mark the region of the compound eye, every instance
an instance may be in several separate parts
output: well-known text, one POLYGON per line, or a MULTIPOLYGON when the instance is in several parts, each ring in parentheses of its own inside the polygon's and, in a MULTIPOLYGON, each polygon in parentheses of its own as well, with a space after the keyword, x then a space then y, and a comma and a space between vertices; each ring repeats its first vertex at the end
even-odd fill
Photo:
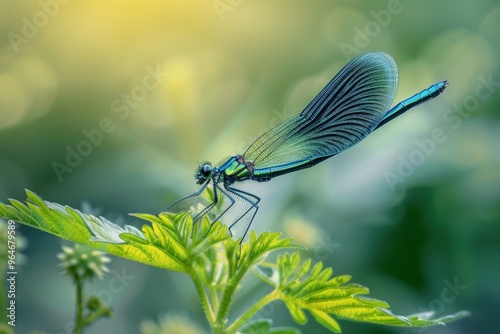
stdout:
POLYGON ((209 178, 211 174, 212 170, 212 166, 210 164, 206 163, 201 166, 200 167, 200 172, 201 176, 205 178, 209 178))

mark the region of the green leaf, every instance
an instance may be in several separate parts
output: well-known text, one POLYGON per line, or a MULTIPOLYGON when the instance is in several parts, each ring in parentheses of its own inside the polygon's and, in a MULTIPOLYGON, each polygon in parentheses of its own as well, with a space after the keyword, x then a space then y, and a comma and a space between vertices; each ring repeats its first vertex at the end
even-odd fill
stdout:
POLYGON ((272 321, 266 319, 262 319, 250 323, 245 326, 238 331, 238 334, 300 334, 300 331, 296 329, 280 327, 280 328, 271 329, 272 321))
POLYGON ((424 327, 436 325, 456 320, 467 315, 467 311, 439 318, 435 318, 433 313, 423 313, 412 315, 407 317, 395 315, 388 310, 389 306, 386 302, 365 297, 369 292, 368 288, 354 283, 349 283, 351 277, 346 275, 332 277, 333 272, 331 268, 323 269, 323 264, 319 262, 311 268, 310 260, 300 264, 300 254, 296 252, 291 255, 287 253, 282 256, 279 256, 275 265, 265 264, 261 267, 271 268, 271 275, 266 275, 264 271, 260 269, 254 271, 261 280, 275 287, 279 294, 279 299, 283 300, 294 320, 299 324, 305 324, 307 320, 306 311, 312 314, 317 322, 333 332, 341 332, 341 328, 334 317, 386 325, 424 327))
POLYGON ((340 326, 336 320, 332 317, 326 313, 315 309, 309 309, 310 312, 314 317, 316 321, 328 329, 333 332, 340 333, 341 331, 340 326))
POLYGON ((287 300, 284 300, 287 307, 294 321, 301 325, 303 325, 307 323, 307 317, 300 307, 297 304, 287 300))
POLYGON ((427 312, 419 313, 408 316, 407 317, 413 327, 424 327, 438 325, 442 325, 465 317, 470 316, 470 312, 465 311, 461 311, 451 315, 448 315, 433 319, 435 313, 431 311, 427 312))
POLYGON ((228 276, 227 267, 227 260, 224 254, 222 247, 212 247, 200 256, 197 259, 193 266, 205 286, 209 287, 218 291, 222 290, 226 285, 228 276))
POLYGON ((27 200, 25 204, 15 200, 10 200, 10 205, 0 203, 0 216, 41 230, 76 243, 86 245, 131 260, 162 268, 182 272, 188 272, 193 261, 209 248, 230 238, 225 227, 220 223, 211 224, 206 219, 193 227, 192 217, 187 212, 175 215, 164 213, 157 216, 145 214, 132 215, 149 222, 140 230, 132 226, 121 227, 104 218, 82 213, 78 210, 43 200, 31 191, 27 190, 27 200))
POLYGON ((229 240, 225 244, 229 260, 229 271, 232 276, 236 276, 238 272, 245 272, 253 266, 263 261, 271 251, 294 248, 295 249, 303 249, 303 247, 293 244, 291 238, 280 238, 282 233, 276 232, 264 232, 257 236, 254 231, 251 231, 249 237, 249 241, 245 243, 240 244, 239 241, 229 240))
POLYGON ((392 314, 386 302, 365 297, 370 292, 366 287, 350 282, 351 277, 347 275, 333 276, 332 268, 324 268, 321 261, 312 266, 312 260, 302 261, 298 252, 279 256, 274 264, 263 262, 270 252, 289 248, 298 249, 303 248, 293 244, 291 238, 281 238, 281 234, 276 232, 265 232, 257 235, 251 230, 248 242, 243 243, 230 237, 225 226, 218 222, 213 223, 206 218, 194 224, 190 213, 133 214, 132 216, 147 221, 140 229, 130 226, 119 226, 100 216, 85 214, 78 210, 43 200, 32 192, 28 191, 26 203, 10 199, 10 204, 0 204, 0 217, 11 219, 71 241, 131 260, 166 269, 187 273, 193 280, 199 297, 211 327, 220 330, 225 328, 231 333, 294 334, 299 332, 293 329, 283 328, 271 329, 271 321, 261 320, 246 324, 262 307, 278 299, 282 300, 297 323, 304 324, 308 321, 307 312, 311 314, 317 322, 332 332, 342 331, 336 319, 340 318, 386 325, 424 327, 447 323, 469 315, 466 311, 438 318, 431 312, 414 314, 406 317, 392 314), (274 287, 273 291, 255 304, 231 325, 227 324, 229 311, 235 292, 249 269, 253 269, 254 273, 264 282, 274 287))

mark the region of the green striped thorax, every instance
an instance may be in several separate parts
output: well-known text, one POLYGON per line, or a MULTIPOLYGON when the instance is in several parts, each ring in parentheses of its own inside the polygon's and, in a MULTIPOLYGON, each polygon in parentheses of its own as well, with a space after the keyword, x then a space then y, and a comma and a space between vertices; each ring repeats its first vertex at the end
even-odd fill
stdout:
POLYGON ((230 185, 236 181, 240 181, 252 178, 254 168, 253 163, 249 161, 245 161, 241 155, 237 155, 232 157, 219 167, 214 166, 209 162, 205 162, 200 165, 196 174, 195 177, 197 184, 203 184, 213 178, 216 183, 224 182, 225 185, 230 185))

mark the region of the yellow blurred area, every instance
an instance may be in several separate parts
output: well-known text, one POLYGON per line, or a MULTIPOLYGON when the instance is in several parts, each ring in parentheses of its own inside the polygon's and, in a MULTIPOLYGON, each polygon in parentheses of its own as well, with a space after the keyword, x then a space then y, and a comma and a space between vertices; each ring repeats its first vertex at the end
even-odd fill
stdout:
MULTIPOLYGON (((9 32, 25 38, 21 44, 4 46, 1 59, 7 64, 0 74, 0 84, 4 93, 0 96, 1 114, 7 114, 1 127, 9 127, 47 113, 60 85, 70 89, 95 90, 107 95, 109 101, 129 92, 141 80, 146 66, 159 66, 170 75, 161 88, 148 94, 155 97, 139 105, 129 120, 145 127, 163 128, 181 124, 197 127, 206 120, 209 113, 220 119, 234 114, 245 102, 243 93, 248 94, 248 83, 262 77, 264 87, 281 82, 270 75, 288 72, 297 78, 280 89, 291 91, 287 104, 304 106, 345 61, 339 51, 339 43, 354 43, 356 27, 363 29, 366 22, 372 20, 373 13, 344 6, 330 9, 319 24, 322 34, 310 37, 310 41, 322 41, 327 49, 330 66, 315 69, 304 75, 300 75, 301 57, 306 55, 307 48, 299 47, 295 42, 307 34, 307 29, 301 28, 299 23, 311 21, 318 12, 316 8, 302 13, 300 17, 294 16, 294 10, 280 1, 273 4, 243 1, 211 1, 195 3, 190 1, 148 1, 139 3, 130 1, 67 1, 47 0, 38 2, 11 4, 12 14, 4 17, 9 32), (310 77, 321 73, 320 80, 312 86, 310 77), (298 52, 295 56, 288 53, 291 46, 298 52), (260 61, 252 74, 252 66, 255 60, 260 61), (271 8, 279 8, 279 12, 264 12, 271 8), (19 58, 13 54, 13 49, 17 49, 19 58), (302 86, 299 91, 289 88, 302 86)), ((428 41, 424 55, 413 62, 400 63, 400 88, 398 97, 403 98, 414 91, 416 86, 422 87, 446 74, 455 89, 450 94, 459 94, 466 89, 465 85, 479 72, 491 72, 496 58, 488 41, 479 34, 463 29, 444 30, 428 41), (454 80, 453 73, 461 80, 454 80)), ((370 39, 393 49, 394 43, 381 27, 381 33, 370 39)), ((481 24, 482 31, 490 33, 498 8, 484 18, 481 24)), ((101 107, 91 112, 104 114, 110 111, 101 107)), ((383 9, 388 5, 381 2, 375 8, 383 9)), ((373 48, 369 43, 365 51, 373 48)), ((267 106, 268 110, 279 106, 267 106)), ((314 66, 309 62, 306 67, 314 66)))
POLYGON ((0 129, 14 126, 24 121, 31 121, 41 116, 50 111, 57 90, 58 84, 57 80, 51 68, 40 58, 33 56, 27 56, 7 63, 7 57, 0 58, 0 63, 4 63, 5 66, 0 73, 0 114, 0 129))
MULTIPOLYGON (((1 112, 4 119, 0 127, 13 126, 24 120, 31 120, 47 112, 59 84, 74 89, 86 87, 105 91, 125 80, 123 94, 144 75, 144 67, 160 65, 171 74, 171 81, 162 87, 161 95, 167 97, 176 114, 190 118, 196 116, 196 84, 202 80, 199 70, 187 54, 192 53, 193 37, 202 40, 214 33, 207 26, 210 22, 219 21, 216 15, 206 15, 207 11, 213 12, 212 4, 208 2, 204 6, 180 1, 139 3, 130 1, 90 1, 84 2, 47 0, 38 2, 10 4, 13 11, 5 20, 10 23, 9 39, 10 44, 3 47, 0 60, 3 64, 0 73, 0 100, 1 112)), ((152 115, 144 113, 143 121, 152 115)), ((159 124, 166 124, 159 117, 159 124)), ((162 116, 158 112, 155 117, 162 116)))
POLYGON ((319 228, 300 216, 295 215, 294 217, 290 216, 285 219, 284 222, 285 233, 294 239, 294 242, 305 247, 309 249, 314 249, 318 240, 321 236, 323 232, 319 228))

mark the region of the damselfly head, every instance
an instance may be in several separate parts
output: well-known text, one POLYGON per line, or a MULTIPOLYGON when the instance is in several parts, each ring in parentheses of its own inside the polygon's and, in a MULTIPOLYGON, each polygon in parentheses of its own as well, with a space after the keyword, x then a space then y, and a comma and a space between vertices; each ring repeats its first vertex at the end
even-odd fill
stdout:
POLYGON ((195 179, 197 180, 197 184, 202 184, 209 180, 212 175, 213 168, 212 167, 211 163, 207 162, 203 162, 205 163, 200 164, 197 172, 195 175, 195 179))

